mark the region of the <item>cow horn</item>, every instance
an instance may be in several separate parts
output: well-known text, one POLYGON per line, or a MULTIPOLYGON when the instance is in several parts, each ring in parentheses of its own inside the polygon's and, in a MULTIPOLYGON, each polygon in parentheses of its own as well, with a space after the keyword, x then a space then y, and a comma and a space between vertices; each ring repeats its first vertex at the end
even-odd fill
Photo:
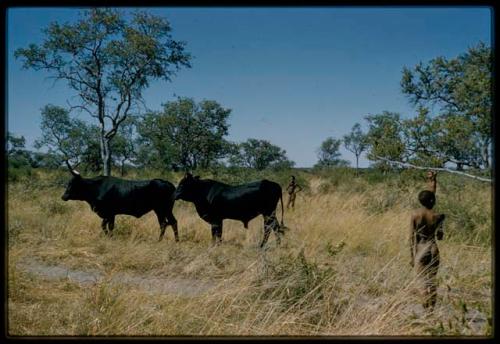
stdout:
POLYGON ((73 169, 68 160, 65 161, 72 175, 76 176, 80 176, 80 173, 77 171, 73 169))

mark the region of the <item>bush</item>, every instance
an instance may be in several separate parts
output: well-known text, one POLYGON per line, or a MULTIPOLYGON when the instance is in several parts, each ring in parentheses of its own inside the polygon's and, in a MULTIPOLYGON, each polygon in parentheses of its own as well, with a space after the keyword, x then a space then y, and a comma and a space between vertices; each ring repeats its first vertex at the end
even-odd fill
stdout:
POLYGON ((8 182, 10 183, 14 183, 23 181, 32 176, 32 171, 31 167, 24 166, 20 167, 15 167, 9 166, 8 171, 8 182))
POLYGON ((326 268, 321 268, 313 262, 307 260, 302 249, 296 257, 291 254, 281 255, 275 264, 266 263, 265 275, 257 284, 268 286, 265 298, 272 300, 280 299, 283 307, 287 308, 299 301, 308 295, 312 289, 318 290, 310 297, 319 298, 323 296, 322 289, 328 286, 324 282, 329 278, 334 277, 334 272, 330 267, 326 268))

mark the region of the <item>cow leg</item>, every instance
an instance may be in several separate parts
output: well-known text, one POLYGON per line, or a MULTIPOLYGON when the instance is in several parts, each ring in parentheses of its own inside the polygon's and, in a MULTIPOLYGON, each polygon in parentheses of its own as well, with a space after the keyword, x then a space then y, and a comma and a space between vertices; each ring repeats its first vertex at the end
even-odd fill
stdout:
POLYGON ((175 241, 177 242, 179 241, 178 230, 177 221, 176 219, 170 211, 170 214, 167 213, 168 226, 169 225, 171 225, 174 233, 175 241))
POLYGON ((109 233, 111 236, 113 232, 112 232, 114 228, 115 220, 115 216, 111 216, 113 217, 108 218, 108 225, 109 233))
POLYGON ((222 222, 218 223, 216 223, 212 224, 212 242, 213 244, 222 242, 222 222))
POLYGON ((284 233, 280 226, 279 222, 274 213, 273 213, 272 217, 272 221, 271 225, 274 232, 276 236, 276 240, 278 245, 282 244, 281 243, 281 237, 283 234, 284 233))
POLYGON ((108 220, 107 218, 103 218, 102 220, 101 227, 105 235, 108 235, 108 230, 107 228, 108 220))
POLYGON ((157 241, 161 241, 163 238, 167 225, 167 221, 164 219, 160 220, 159 219, 160 227, 160 233, 159 240, 157 241))
POLYGON ((261 243, 260 247, 263 248, 266 243, 267 242, 271 231, 272 225, 272 217, 268 216, 264 216, 264 236, 261 243))
POLYGON ((159 241, 161 241, 162 240, 168 223, 164 214, 155 210, 155 212, 157 216, 160 227, 160 232, 159 241))

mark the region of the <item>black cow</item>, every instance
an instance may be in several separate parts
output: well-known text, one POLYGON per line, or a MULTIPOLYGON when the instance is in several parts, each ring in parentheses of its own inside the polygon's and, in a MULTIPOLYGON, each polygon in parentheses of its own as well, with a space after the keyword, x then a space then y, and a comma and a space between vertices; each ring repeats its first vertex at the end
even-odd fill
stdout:
POLYGON ((260 246, 264 246, 268 239, 271 229, 275 232, 278 244, 280 243, 280 235, 284 234, 282 190, 280 185, 271 181, 263 180, 236 186, 232 186, 209 179, 200 179, 199 176, 193 177, 189 172, 184 177, 180 182, 175 193, 175 199, 181 199, 186 201, 193 202, 200 217, 212 226, 212 241, 222 241, 222 228, 224 219, 230 219, 242 221, 245 228, 248 228, 248 222, 260 214, 264 216, 264 236, 260 246), (277 200, 281 200, 282 214, 281 227, 276 217, 277 200))
POLYGON ((63 201, 72 200, 77 200, 86 201, 94 212, 102 218, 102 228, 105 234, 111 234, 114 227, 115 215, 122 214, 134 216, 138 218, 152 210, 156 213, 161 229, 159 240, 162 240, 167 225, 171 225, 177 242, 178 236, 177 222, 172 212, 173 206, 175 201, 174 196, 175 186, 171 183, 167 181, 159 179, 135 181, 126 180, 108 176, 101 176, 93 178, 82 178, 78 172, 70 169, 73 176, 68 184, 65 192, 62 197, 63 201), (108 227, 109 231, 105 228, 108 227))

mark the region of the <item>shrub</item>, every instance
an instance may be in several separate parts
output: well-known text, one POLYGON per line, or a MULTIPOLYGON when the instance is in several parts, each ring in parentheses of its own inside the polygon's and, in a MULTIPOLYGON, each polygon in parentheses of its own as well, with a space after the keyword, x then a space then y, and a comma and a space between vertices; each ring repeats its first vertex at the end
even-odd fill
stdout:
POLYGON ((21 166, 17 167, 13 166, 9 166, 8 169, 8 181, 9 183, 13 183, 25 181, 30 177, 32 176, 32 168, 28 166, 21 166))

